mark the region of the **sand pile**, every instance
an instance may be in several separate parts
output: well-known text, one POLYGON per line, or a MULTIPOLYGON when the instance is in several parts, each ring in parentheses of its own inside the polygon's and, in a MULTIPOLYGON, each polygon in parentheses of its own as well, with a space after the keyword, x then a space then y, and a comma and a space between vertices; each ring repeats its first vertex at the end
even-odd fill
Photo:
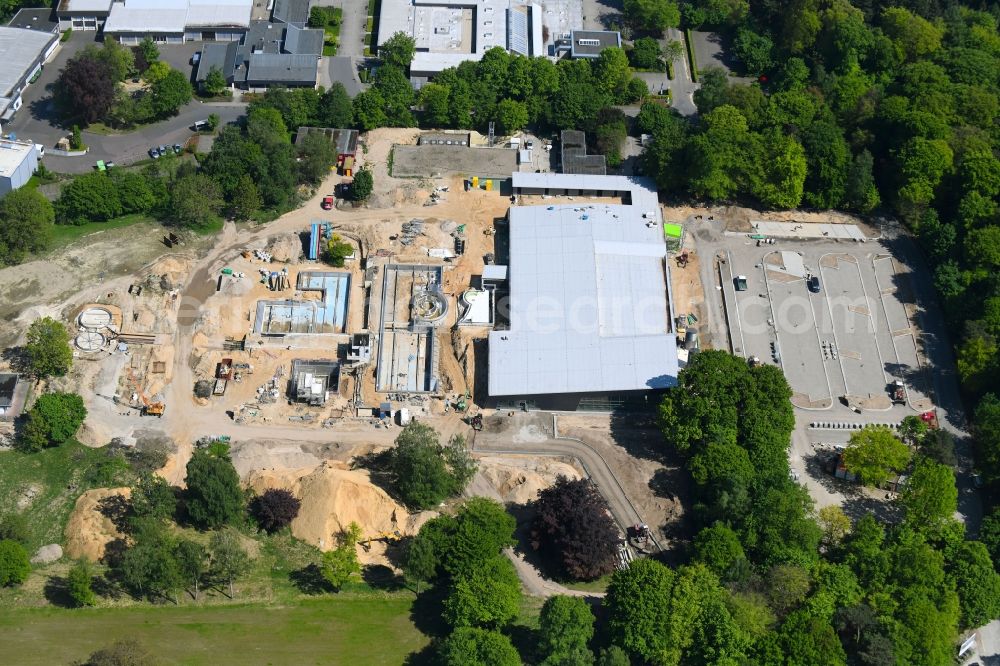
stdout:
POLYGON ((102 558, 108 543, 122 536, 110 519, 100 512, 100 503, 103 499, 116 495, 130 496, 130 488, 105 488, 89 490, 81 495, 78 499, 65 528, 66 543, 65 554, 72 559, 83 558, 96 562, 102 558))
POLYGON ((158 261, 149 268, 150 274, 160 275, 159 285, 162 290, 167 291, 181 288, 186 281, 192 263, 189 258, 182 258, 175 256, 168 256, 158 261))
POLYGON ((484 457, 479 460, 481 471, 484 477, 497 491, 505 502, 524 503, 537 499, 538 492, 553 485, 559 475, 572 479, 579 479, 583 474, 569 463, 551 459, 516 458, 512 457, 484 457))
POLYGON ((289 263, 298 261, 303 256, 303 248, 302 241, 297 233, 287 233, 272 238, 266 248, 267 252, 271 254, 273 261, 289 263))
POLYGON ((432 512, 410 513, 383 490, 372 483, 366 470, 350 470, 344 463, 328 461, 315 468, 253 470, 246 483, 259 494, 270 488, 284 488, 299 497, 302 503, 299 514, 291 526, 293 535, 324 550, 328 550, 337 545, 336 537, 353 521, 361 526, 364 537, 377 536, 381 533, 398 531, 405 536, 415 534, 421 525, 436 514, 432 512))

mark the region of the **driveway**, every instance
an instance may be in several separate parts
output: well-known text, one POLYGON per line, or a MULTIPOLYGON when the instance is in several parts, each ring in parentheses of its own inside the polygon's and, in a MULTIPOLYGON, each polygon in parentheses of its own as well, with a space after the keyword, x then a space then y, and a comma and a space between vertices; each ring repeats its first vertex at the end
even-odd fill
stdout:
POLYGON ((364 56, 364 40, 367 15, 367 3, 363 0, 319 0, 313 5, 338 7, 342 9, 342 23, 340 27, 340 43, 338 49, 338 56, 359 57, 364 56))
MULTIPOLYGON (((675 76, 673 80, 668 77, 666 72, 639 72, 635 75, 644 81, 652 94, 664 94, 668 89, 671 93, 671 106, 684 116, 692 116, 698 112, 693 100, 693 92, 699 88, 699 84, 691 81, 690 69, 685 51, 681 58, 674 62, 674 70, 675 76)), ((679 41, 682 45, 686 42, 684 36, 678 29, 668 29, 664 38, 659 40, 662 49, 670 41, 679 41)))
POLYGON ((337 56, 335 57, 325 57, 321 63, 319 76, 321 85, 328 89, 334 81, 341 83, 352 98, 362 91, 362 86, 358 78, 354 59, 346 56, 337 56))

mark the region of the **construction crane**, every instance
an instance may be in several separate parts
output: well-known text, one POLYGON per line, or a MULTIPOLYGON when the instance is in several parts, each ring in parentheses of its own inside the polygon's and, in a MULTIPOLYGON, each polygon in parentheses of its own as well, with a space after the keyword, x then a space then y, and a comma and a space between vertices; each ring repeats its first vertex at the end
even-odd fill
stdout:
POLYGON ((375 541, 383 541, 387 543, 399 541, 403 535, 397 530, 390 532, 382 532, 375 536, 373 536, 358 542, 364 549, 366 552, 370 550, 371 543, 375 541))
POLYGON ((155 416, 161 418, 165 410, 165 406, 163 402, 152 402, 146 397, 142 388, 141 384, 135 376, 130 366, 128 369, 128 377, 134 389, 142 404, 141 415, 146 416, 155 416))

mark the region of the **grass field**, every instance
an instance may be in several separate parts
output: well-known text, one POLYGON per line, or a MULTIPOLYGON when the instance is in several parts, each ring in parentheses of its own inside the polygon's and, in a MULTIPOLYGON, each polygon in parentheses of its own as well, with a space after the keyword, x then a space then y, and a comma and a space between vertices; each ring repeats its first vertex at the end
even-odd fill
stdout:
POLYGON ((102 231, 122 228, 136 224, 145 223, 149 224, 151 232, 159 225, 152 218, 139 214, 132 214, 113 219, 106 222, 93 222, 81 225, 55 225, 54 229, 51 249, 59 249, 68 245, 91 233, 102 231))
POLYGON ((0 610, 0 634, 3 638, 3 662, 13 664, 67 664, 121 638, 135 638, 167 664, 197 665, 262 664, 402 664, 407 654, 422 649, 430 640, 418 631, 410 619, 411 593, 383 594, 368 597, 338 596, 277 606, 256 605, 191 607, 146 607, 79 610, 51 609, 0 610))
POLYGON ((63 542, 63 529, 79 494, 105 480, 99 478, 100 464, 109 459, 105 451, 94 449, 73 442, 32 454, 11 451, 0 454, 0 497, 5 498, 0 511, 17 510, 19 503, 27 504, 21 510, 28 516, 29 552, 45 544, 63 542))

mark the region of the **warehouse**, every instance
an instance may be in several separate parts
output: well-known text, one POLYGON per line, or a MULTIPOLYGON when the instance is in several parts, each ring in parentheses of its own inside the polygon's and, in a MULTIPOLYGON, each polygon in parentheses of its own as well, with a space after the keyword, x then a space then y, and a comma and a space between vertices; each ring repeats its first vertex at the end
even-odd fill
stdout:
POLYGON ((43 65, 58 47, 58 35, 50 32, 20 28, 0 26, 0 61, 4 62, 0 70, 0 126, 5 121, 9 121, 22 105, 21 93, 40 73, 43 65))
POLYGON ((125 44, 137 44, 147 36, 160 43, 182 43, 188 41, 218 41, 223 42, 238 41, 245 35, 250 24, 254 0, 127 0, 123 2, 114 2, 104 24, 104 33, 113 37, 125 44))
POLYGON ((652 392, 676 385, 678 357, 669 292, 669 269, 656 193, 650 180, 612 176, 584 177, 560 174, 514 173, 514 191, 529 189, 562 193, 571 191, 596 198, 599 194, 616 198, 589 204, 572 202, 512 207, 509 212, 509 329, 489 333, 489 397, 497 407, 506 409, 605 410, 632 404, 644 404, 652 392))
POLYGON ((38 167, 38 151, 34 143, 7 139, 0 139, 0 199, 10 192, 23 186, 28 182, 38 167))

